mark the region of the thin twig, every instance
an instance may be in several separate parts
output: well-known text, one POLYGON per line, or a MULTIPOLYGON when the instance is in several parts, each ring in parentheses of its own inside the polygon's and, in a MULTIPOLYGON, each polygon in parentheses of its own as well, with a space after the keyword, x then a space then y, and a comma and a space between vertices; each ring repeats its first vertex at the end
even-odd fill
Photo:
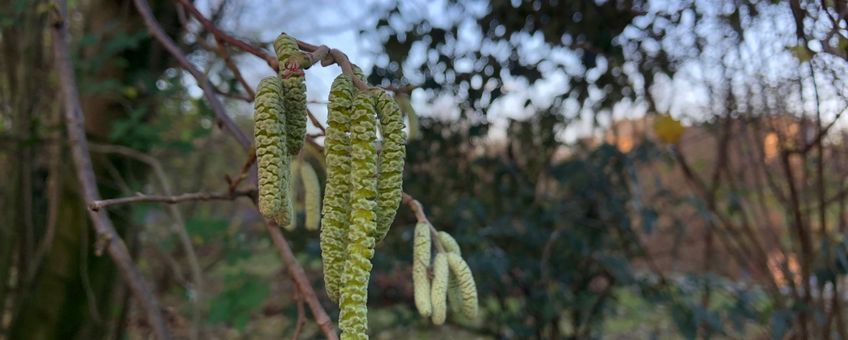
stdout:
POLYGON ((273 56, 267 53, 261 48, 253 46, 222 31, 212 22, 205 17, 192 3, 187 0, 176 0, 190 13, 192 17, 199 21, 204 28, 220 39, 232 45, 241 50, 254 55, 266 61, 269 66, 277 72, 279 69, 278 60, 273 56))
MULTIPOLYGON (((144 20, 152 36, 159 40, 178 62, 196 79, 216 116, 230 134, 234 136, 244 150, 248 152, 251 148, 251 142, 226 113, 222 104, 216 96, 212 87, 207 78, 188 61, 184 53, 164 31, 153 15, 149 5, 146 0, 134 0, 135 6, 144 20)), ((302 267, 297 261, 281 231, 275 224, 269 221, 265 221, 267 230, 287 269, 303 295, 320 329, 328 339, 337 339, 336 329, 317 297, 302 267)), ((189 2, 183 0, 182 4, 194 15, 197 9, 193 11, 189 2)), ((244 46, 233 43, 233 45, 244 50, 244 46)), ((252 196, 254 206, 257 202, 256 197, 252 196)), ((270 64, 277 61, 266 59, 270 64)), ((216 28, 211 32, 221 32, 216 28)), ((223 37, 226 41, 227 37, 223 37)))
MULTIPOLYGON (((67 26, 64 19, 67 12, 67 4, 65 0, 59 0, 57 6, 53 8, 57 17, 52 26, 52 38, 54 58, 64 102, 64 118, 75 168, 84 201, 90 203, 100 199, 84 129, 84 117, 77 88, 73 65, 70 58, 67 26)), ((111 220, 105 211, 98 211, 89 210, 88 214, 99 238, 107 240, 106 248, 118 268, 123 280, 127 283, 145 314, 155 336, 160 339, 170 339, 170 333, 163 318, 158 301, 134 263, 125 244, 116 231, 111 220)))
MULTIPOLYGON (((364 91, 371 89, 365 82, 355 75, 353 65, 346 54, 337 49, 332 49, 322 45, 314 45, 303 41, 297 40, 298 47, 302 50, 309 53, 306 61, 311 65, 319 61, 324 67, 334 64, 338 65, 342 70, 342 72, 350 77, 357 88, 364 91)), ((187 0, 175 0, 181 3, 185 9, 209 31, 218 38, 232 45, 237 48, 261 58, 275 71, 279 71, 279 61, 275 58, 261 49, 250 45, 222 31, 203 15, 192 3, 187 0)))
POLYGON ((148 195, 140 194, 136 196, 109 199, 101 200, 97 200, 89 204, 89 210, 97 211, 103 208, 116 205, 147 202, 148 203, 158 203, 173 204, 192 201, 230 200, 243 196, 250 197, 255 195, 255 190, 239 190, 232 193, 228 192, 218 192, 208 193, 204 192, 192 193, 187 193, 173 196, 163 195, 148 195))
POLYGON ((312 124, 316 127, 321 131, 322 135, 326 135, 326 129, 314 115, 310 110, 307 110, 307 114, 312 124))
POLYGON ((296 288, 294 292, 294 298, 296 302, 298 317, 297 315, 296 325, 292 336, 292 340, 297 340, 299 337, 306 320, 305 312, 303 302, 300 291, 296 288))
POLYGON ((229 192, 234 192, 238 186, 242 181, 248 177, 248 173, 255 163, 257 158, 256 157, 255 148, 251 147, 249 150, 247 159, 243 165, 239 175, 235 180, 231 179, 227 174, 226 179, 228 183, 229 192))
MULTIPOLYGON (((185 253, 186 257, 192 276, 193 288, 195 292, 192 305, 192 322, 190 335, 190 339, 194 340, 199 339, 202 325, 202 314, 205 295, 205 286, 202 274, 202 270, 189 234, 186 229, 185 220, 179 209, 174 205, 169 205, 168 209, 173 219, 172 230, 176 235, 185 253)), ((91 151, 118 154, 144 163, 153 169, 154 174, 160 183, 161 189, 164 195, 172 195, 172 187, 168 178, 161 164, 156 158, 128 147, 119 145, 106 145, 90 143, 91 151)))
POLYGON ((228 130, 245 150, 249 149, 251 142, 247 136, 235 123, 227 114, 223 104, 215 94, 214 87, 206 76, 193 65, 187 58, 185 54, 170 37, 156 20, 149 5, 146 0, 134 0, 135 6, 142 17, 151 35, 158 40, 179 64, 194 77, 198 85, 203 91, 204 95, 209 103, 211 109, 215 114, 219 124, 228 130))
POLYGON ((219 53, 223 58, 227 67, 232 72, 234 76, 237 80, 242 86, 248 98, 252 101, 256 94, 244 78, 235 63, 232 59, 230 54, 227 49, 221 37, 215 36, 218 47, 219 53))
POLYGON ((326 312, 321 305, 302 267, 297 261, 288 243, 280 230, 280 227, 271 221, 266 220, 265 225, 266 229, 270 235, 275 247, 282 259, 290 276, 295 283, 298 289, 309 306, 316 323, 322 331, 327 339, 334 340, 338 339, 334 325, 326 312))

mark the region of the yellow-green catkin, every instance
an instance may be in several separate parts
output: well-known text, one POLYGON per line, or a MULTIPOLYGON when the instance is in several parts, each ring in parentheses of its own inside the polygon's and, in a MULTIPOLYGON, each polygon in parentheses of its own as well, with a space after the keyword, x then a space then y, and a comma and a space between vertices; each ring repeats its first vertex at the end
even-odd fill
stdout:
POLYGON ((283 158, 284 160, 284 165, 281 169, 281 173, 280 177, 284 179, 281 184, 279 189, 281 193, 285 193, 287 197, 278 213, 276 220, 278 224, 287 230, 292 231, 296 228, 297 216, 295 208, 295 202, 297 197, 297 193, 295 185, 297 182, 297 170, 299 162, 292 161, 292 157, 284 152, 283 158))
POLYGON ((320 243, 326 292, 331 300, 338 303, 338 291, 341 281, 346 255, 347 241, 347 233, 350 217, 350 161, 351 143, 349 135, 350 129, 350 119, 354 89, 351 81, 346 75, 339 75, 332 84, 329 97, 328 112, 328 122, 325 135, 325 145, 326 181, 321 224, 320 243))
POLYGON ((343 277, 343 283, 340 288, 340 326, 342 339, 368 339, 367 316, 367 288, 372 266, 371 259, 374 254, 375 241, 372 235, 376 228, 376 218, 375 214, 377 190, 376 175, 377 175, 375 142, 376 138, 375 111, 373 98, 368 92, 358 92, 354 99, 351 120, 351 203, 350 226, 343 277))
POLYGON ((269 219, 276 218, 280 211, 285 205, 288 198, 285 192, 281 192, 279 189, 285 180, 282 169, 287 167, 284 149, 286 135, 283 123, 278 119, 282 112, 282 83, 277 77, 268 77, 261 80, 257 88, 257 95, 254 103, 255 111, 255 148, 257 159, 259 194, 259 208, 262 215, 269 219))
POLYGON ((414 289, 414 298, 415 304, 420 314, 425 317, 429 317, 432 313, 432 304, 430 294, 430 283, 427 271, 431 260, 431 241, 430 224, 426 222, 418 222, 415 228, 414 234, 413 255, 413 266, 412 270, 414 289))
POLYGON ((379 170, 378 190, 379 194, 377 200, 378 207, 377 214, 377 227, 375 238, 378 242, 382 240, 388 232, 395 218, 396 212, 401 201, 403 173, 406 150, 406 135, 404 131, 403 115, 396 101, 385 90, 376 90, 374 94, 378 117, 380 121, 380 129, 382 136, 382 150, 380 154, 378 166, 379 170))
POLYGON ((283 84, 287 140, 286 148, 289 155, 298 155, 303 145, 306 132, 306 88, 303 69, 304 53, 299 50, 296 40, 282 32, 275 41, 274 46, 279 62, 279 74, 283 84))
POLYGON ((411 101, 409 95, 404 93, 399 93, 395 95, 396 102, 397 100, 399 106, 407 118, 408 135, 408 140, 413 140, 417 139, 420 135, 420 124, 416 113, 413 106, 411 105, 411 101))
POLYGON ((451 273, 457 280, 459 284, 459 290, 461 294, 463 315, 470 319, 476 318, 478 313, 478 299, 476 285, 471 271, 467 264, 458 253, 447 253, 447 259, 451 273))
POLYGON ((448 266, 446 253, 438 252, 434 258, 433 271, 433 278, 431 290, 432 316, 432 322, 437 325, 441 325, 446 321, 447 307, 446 295, 448 288, 449 267, 448 266))
POLYGON ((439 231, 438 236, 441 243, 447 252, 452 252, 461 255, 461 250, 459 245, 457 241, 448 233, 443 231, 439 231))
MULTIPOLYGON (((448 291, 448 304, 452 312, 460 312, 462 304, 461 294, 458 279, 452 272, 449 276, 448 291)), ((439 240, 446 252, 453 253, 461 256, 461 250, 457 241, 448 233, 443 231, 439 231, 438 236, 439 240)))
POLYGON ((320 184, 316 172, 308 162, 302 162, 300 169, 300 176, 303 184, 304 192, 304 212, 305 218, 304 225, 307 230, 318 230, 320 217, 320 184))

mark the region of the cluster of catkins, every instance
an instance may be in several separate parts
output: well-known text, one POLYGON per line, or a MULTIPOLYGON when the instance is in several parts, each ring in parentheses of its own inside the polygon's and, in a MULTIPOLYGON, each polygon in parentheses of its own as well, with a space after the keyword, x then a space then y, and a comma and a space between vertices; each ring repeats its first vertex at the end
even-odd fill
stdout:
POLYGON ((464 316, 470 319, 476 318, 478 313, 478 301, 476 285, 469 267, 462 257, 459 245, 451 235, 443 231, 431 233, 435 231, 429 222, 423 221, 416 224, 413 242, 413 277, 415 304, 420 314, 425 317, 431 317, 433 324, 442 325, 446 320, 448 301, 455 312, 461 310, 464 316), (432 260, 432 283, 429 273, 431 262, 431 240, 434 236, 439 244, 436 255, 432 260))
POLYGON ((304 55, 298 48, 295 39, 282 33, 275 42, 274 46, 281 65, 279 75, 262 79, 257 88, 254 106, 255 110, 255 148, 257 159, 259 190, 259 208, 262 215, 289 229, 294 228, 296 219, 294 209, 294 182, 299 176, 302 180, 304 189, 305 224, 307 229, 314 230, 318 228, 320 193, 318 178, 313 168, 306 162, 294 161, 304 144, 306 128, 306 87, 301 65, 304 55))
MULTIPOLYGON (((367 339, 367 289, 375 247, 387 234, 401 202, 406 138, 403 121, 404 113, 409 117, 412 133, 417 134, 417 120, 406 95, 394 98, 382 89, 356 87, 353 77, 363 82, 362 72, 353 65, 354 75, 341 74, 333 82, 329 97, 324 153, 326 176, 323 207, 320 202, 320 186, 317 174, 308 162, 294 161, 304 144, 306 124, 306 89, 302 67, 309 65, 306 54, 299 50, 296 39, 282 33, 273 44, 280 66, 279 76, 263 78, 257 89, 255 105, 255 144, 258 168, 260 213, 287 228, 294 228, 294 181, 298 176, 303 180, 305 221, 306 229, 317 229, 320 215, 320 243, 326 291, 330 299, 340 306, 339 324, 342 339, 367 339), (381 137, 380 153, 376 145, 378 129, 381 137)), ((459 253, 459 248, 449 234, 442 242, 449 251, 436 255, 432 293, 427 271, 430 261, 430 233, 427 229, 426 255, 419 241, 420 225, 416 228, 415 269, 416 304, 423 315, 430 316, 432 309, 433 323, 442 324, 445 318, 445 295, 454 292, 462 301, 466 315, 473 318, 477 311, 476 289, 470 271, 459 253), (427 285, 426 293, 420 293, 422 285, 427 285), (418 301, 426 296, 426 304, 418 301), (449 276, 448 265, 454 273, 449 276)))
MULTIPOLYGON (((328 125, 325 136, 325 150, 327 177, 320 241, 326 290, 330 299, 339 304, 341 310, 339 323, 342 339, 367 339, 367 286, 372 266, 371 262, 376 244, 384 238, 394 220, 401 198, 406 136, 403 130, 403 114, 394 99, 384 90, 377 89, 361 90, 355 87, 353 81, 348 75, 342 74, 335 79, 331 87, 328 108, 328 125), (382 149, 378 156, 375 145, 378 125, 382 138, 382 149)), ((356 76, 361 78, 361 72, 357 69, 356 76)))

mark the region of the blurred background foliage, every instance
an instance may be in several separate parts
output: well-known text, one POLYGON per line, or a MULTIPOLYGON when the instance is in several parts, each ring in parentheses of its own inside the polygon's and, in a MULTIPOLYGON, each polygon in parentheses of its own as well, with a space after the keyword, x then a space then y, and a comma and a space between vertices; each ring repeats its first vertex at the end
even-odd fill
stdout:
MULTIPOLYGON (((841 117, 847 102, 848 6, 840 1, 662 1, 598 0, 369 2, 364 17, 338 23, 366 48, 353 61, 367 67, 370 83, 400 89, 408 87, 421 122, 418 137, 409 141, 403 189, 422 202, 435 227, 453 234, 474 273, 480 295, 481 317, 472 321, 450 312, 448 326, 434 327, 413 310, 410 266, 413 217, 403 206, 389 236, 378 248, 369 292, 370 322, 374 338, 590 339, 595 338, 846 338, 845 275, 848 270, 845 134, 841 117)), ((150 330, 108 258, 93 254, 96 236, 90 229, 79 196, 61 123, 48 34, 51 1, 12 0, 0 5, 0 168, 5 178, 0 183, 0 339, 146 339, 150 330)), ((104 197, 225 190, 229 179, 238 175, 246 157, 220 129, 196 86, 148 34, 130 0, 71 2, 72 47, 99 186, 104 197)), ((138 204, 109 210, 133 254, 163 304, 171 329, 181 338, 275 338, 295 333, 300 302, 249 201, 195 202, 172 206, 138 204)), ((282 29, 320 44, 307 34, 334 34, 330 28, 313 25, 335 6, 332 1, 274 3, 279 13, 255 13, 271 4, 221 0, 195 2, 216 25, 263 46, 282 29), (253 30, 250 21, 277 23, 253 30)), ((213 37, 171 1, 150 1, 157 18, 216 85, 232 116, 245 131, 252 131, 251 112, 235 74, 227 68, 213 37)), ((334 318, 339 311, 323 296, 318 234, 300 228, 286 234, 326 308, 334 318)), ((238 50, 229 50, 252 84, 269 71, 238 50)), ((302 159, 317 169, 323 184, 322 156, 305 152, 302 159)), ((302 338, 321 337, 311 320, 303 328, 302 338)), ((323 98, 310 91, 311 107, 321 114, 323 98)), ((325 90, 330 79, 315 71, 325 90)))

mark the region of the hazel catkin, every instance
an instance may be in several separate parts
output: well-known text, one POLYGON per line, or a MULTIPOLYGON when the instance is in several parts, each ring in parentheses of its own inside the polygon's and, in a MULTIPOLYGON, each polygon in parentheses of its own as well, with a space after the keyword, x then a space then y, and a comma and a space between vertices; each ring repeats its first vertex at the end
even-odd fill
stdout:
POLYGON ((285 154, 284 147, 286 138, 284 121, 279 120, 283 110, 281 81, 275 77, 268 77, 261 80, 257 88, 257 93, 254 105, 255 109, 255 125, 254 129, 259 191, 259 208, 262 215, 269 219, 278 219, 278 223, 287 222, 287 217, 281 213, 289 203, 288 191, 279 189, 288 184, 288 178, 285 173, 288 169, 288 159, 285 154))
POLYGON ((446 321, 447 307, 446 295, 448 287, 448 283, 449 269, 447 261, 447 255, 441 252, 436 254, 433 264, 433 279, 431 288, 432 322, 437 325, 441 325, 446 321))
POLYGON ((326 291, 332 301, 338 302, 338 290, 341 280, 344 266, 347 243, 347 230, 350 218, 350 138, 348 134, 350 130, 350 119, 353 94, 353 86, 351 81, 346 75, 341 74, 333 82, 330 91, 328 109, 328 122, 325 135, 325 149, 326 173, 325 198, 323 204, 320 239, 321 253, 326 291))
POLYGON ((471 270, 461 256, 452 252, 447 254, 447 259, 451 273, 457 280, 459 284, 459 289, 462 299, 462 308, 464 316, 470 319, 476 318, 478 313, 478 299, 476 285, 471 270))
POLYGON ((342 339, 360 339, 367 338, 367 287, 372 266, 371 259, 374 254, 375 241, 373 236, 376 226, 375 201, 377 194, 376 171, 376 151, 374 144, 376 139, 375 112, 373 97, 368 92, 360 92, 354 97, 351 121, 351 200, 350 227, 343 276, 343 283, 340 287, 340 325, 342 339))
POLYGON ((405 154, 406 135, 404 131, 403 115, 396 101, 384 90, 375 90, 374 92, 377 115, 380 121, 380 129, 382 136, 382 150, 379 156, 378 163, 379 172, 377 205, 377 228, 374 236, 378 243, 383 239, 388 232, 395 218, 396 212, 400 203, 402 194, 402 185, 405 154))
POLYGON ((429 266, 431 257, 431 239, 430 224, 426 222, 417 222, 414 232, 413 257, 413 270, 412 268, 414 291, 414 299, 416 307, 420 314, 425 317, 429 317, 432 313, 432 307, 430 293, 430 283, 427 270, 429 266))

